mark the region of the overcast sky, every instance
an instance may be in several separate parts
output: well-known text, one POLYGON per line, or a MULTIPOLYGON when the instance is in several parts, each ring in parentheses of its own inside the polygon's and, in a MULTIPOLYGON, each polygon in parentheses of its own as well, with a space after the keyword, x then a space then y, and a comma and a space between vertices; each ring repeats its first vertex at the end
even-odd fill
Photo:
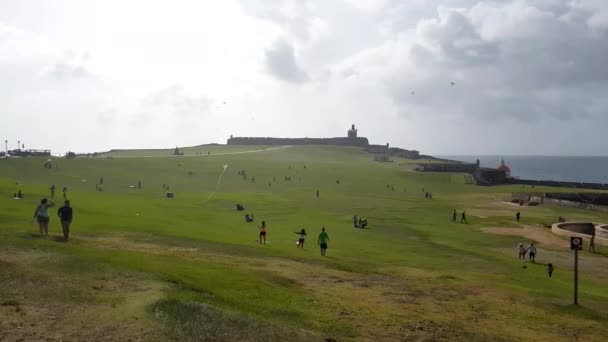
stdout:
POLYGON ((417 150, 430 154, 503 154, 608 155, 607 129, 608 125, 608 6, 607 0, 290 0, 226 0, 208 1, 98 0, 0 0, 0 140, 8 139, 10 149, 21 139, 28 148, 48 148, 58 153, 70 150, 82 152, 119 148, 184 146, 213 142, 224 143, 229 136, 328 137, 343 136, 352 123, 372 142, 417 150))

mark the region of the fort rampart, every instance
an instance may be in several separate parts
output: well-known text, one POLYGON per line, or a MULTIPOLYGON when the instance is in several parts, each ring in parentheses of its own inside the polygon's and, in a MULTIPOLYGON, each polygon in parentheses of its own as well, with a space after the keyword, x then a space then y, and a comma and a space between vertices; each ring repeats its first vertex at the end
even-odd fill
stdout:
POLYGON ((325 138, 284 138, 262 137, 232 137, 227 140, 227 145, 270 145, 272 146, 277 145, 281 146, 288 145, 319 145, 342 146, 348 146, 365 147, 369 146, 369 142, 367 138, 361 137, 355 137, 351 138, 347 137, 325 138))

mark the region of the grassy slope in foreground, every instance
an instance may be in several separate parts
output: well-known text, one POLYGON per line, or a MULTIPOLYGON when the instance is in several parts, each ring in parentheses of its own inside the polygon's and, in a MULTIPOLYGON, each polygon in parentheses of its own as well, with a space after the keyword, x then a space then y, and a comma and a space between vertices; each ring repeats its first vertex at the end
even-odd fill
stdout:
MULTIPOLYGON (((59 159, 54 170, 42 169, 42 159, 0 159, 0 302, 17 301, 20 312, 12 306, 0 306, 0 339, 19 333, 25 338, 48 334, 43 313, 61 317, 59 327, 76 326, 89 333, 54 327, 56 336, 73 339, 114 337, 87 325, 93 319, 98 329, 112 326, 118 340, 125 336, 144 339, 217 340, 312 340, 332 337, 341 340, 524 340, 532 335, 538 340, 599 340, 608 333, 608 295, 604 289, 608 279, 604 256, 584 253, 581 258, 581 307, 571 307, 571 257, 568 250, 541 243, 537 264, 522 263, 514 258, 518 238, 481 233, 481 227, 517 227, 513 214, 520 209, 525 224, 550 223, 559 215, 574 219, 608 222, 607 214, 551 207, 516 208, 501 201, 512 192, 526 190, 520 186, 484 188, 464 184, 463 174, 413 173, 405 159, 389 163, 374 163, 370 155, 353 148, 329 147, 294 147, 247 154, 218 154, 235 149, 219 146, 213 155, 203 157, 59 159), (67 186, 75 211, 72 240, 67 244, 38 238, 29 219, 38 200, 47 194, 49 185, 67 186), (242 203, 259 221, 267 220, 269 245, 258 245, 256 225, 244 223, 243 213, 232 210, 235 203, 242 203), (331 238, 328 258, 320 257, 315 240, 321 226, 327 227, 331 238), (468 210, 470 225, 449 222, 452 209, 468 210), (310 234, 304 250, 295 249, 296 233, 304 226, 310 234), (369 220, 371 229, 354 230, 350 221, 355 213, 369 220), (162 184, 169 185, 176 195, 174 200, 163 199, 162 184), (546 261, 558 266, 553 278, 549 279, 544 272, 546 261), (27 195, 23 201, 10 199, 19 188, 27 195), (99 176, 104 177, 104 192, 94 192, 99 176), (255 182, 236 174, 243 168, 255 182), (433 192, 433 200, 425 200, 423 190, 433 192), (141 179, 143 190, 129 188, 141 179), (218 184, 224 164, 229 166, 218 184)), ((59 224, 53 217, 50 235, 59 236, 59 224)))

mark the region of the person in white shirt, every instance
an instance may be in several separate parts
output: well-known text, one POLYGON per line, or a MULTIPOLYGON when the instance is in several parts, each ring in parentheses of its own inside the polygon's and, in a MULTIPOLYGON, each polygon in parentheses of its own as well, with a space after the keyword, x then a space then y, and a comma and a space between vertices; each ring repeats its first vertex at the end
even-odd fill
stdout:
POLYGON ((526 254, 527 253, 526 249, 521 242, 520 244, 519 242, 518 247, 518 259, 523 260, 525 260, 526 254))

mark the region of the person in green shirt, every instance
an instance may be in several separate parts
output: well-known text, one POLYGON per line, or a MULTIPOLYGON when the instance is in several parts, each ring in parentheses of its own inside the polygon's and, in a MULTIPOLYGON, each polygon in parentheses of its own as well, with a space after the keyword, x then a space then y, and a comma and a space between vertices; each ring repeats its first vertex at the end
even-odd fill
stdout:
POLYGON ((329 236, 328 235, 325 231, 325 226, 324 228, 323 226, 322 231, 319 235, 318 241, 321 251, 321 255, 324 256, 325 256, 328 245, 327 244, 329 240, 329 236))

